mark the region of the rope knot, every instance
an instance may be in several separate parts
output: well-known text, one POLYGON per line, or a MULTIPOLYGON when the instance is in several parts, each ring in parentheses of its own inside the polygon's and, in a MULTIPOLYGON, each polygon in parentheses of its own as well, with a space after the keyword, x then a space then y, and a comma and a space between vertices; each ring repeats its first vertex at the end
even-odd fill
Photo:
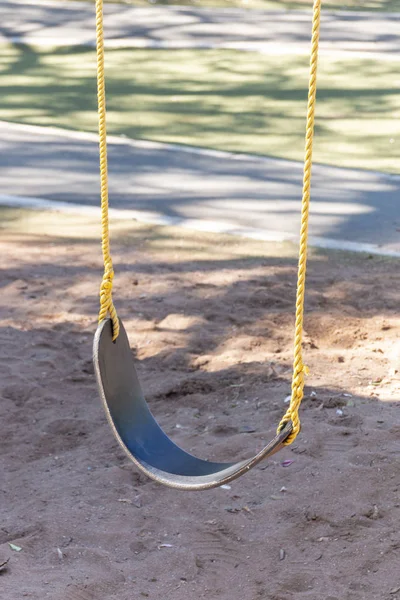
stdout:
POLYGON ((301 402, 303 398, 304 385, 305 376, 309 375, 310 370, 309 370, 308 366, 304 365, 300 359, 295 368, 292 385, 292 393, 289 407, 286 413, 282 419, 278 427, 278 434, 290 420, 291 420, 293 428, 292 432, 283 444, 290 445, 297 436, 300 431, 301 426, 298 413, 301 402))
POLYGON ((108 313, 111 318, 113 326, 113 341, 115 341, 119 334, 119 322, 112 298, 112 293, 114 274, 113 266, 106 266, 100 288, 100 306, 99 321, 101 321, 107 317, 108 313))
POLYGON ((100 314, 100 321, 104 318, 110 310, 113 304, 112 299, 112 291, 113 285, 114 271, 112 267, 106 267, 104 272, 103 277, 100 288, 100 303, 101 307, 100 314))
POLYGON ((112 291, 114 275, 114 273, 113 268, 109 269, 104 273, 100 289, 100 293, 107 293, 112 291))

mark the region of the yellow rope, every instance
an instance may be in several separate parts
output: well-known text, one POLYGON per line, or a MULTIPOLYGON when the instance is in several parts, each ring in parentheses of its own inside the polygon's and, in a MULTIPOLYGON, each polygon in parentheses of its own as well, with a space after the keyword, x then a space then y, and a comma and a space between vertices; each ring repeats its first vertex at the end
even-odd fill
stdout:
MULTIPOLYGON (((292 391, 289 408, 279 424, 278 431, 282 429, 288 421, 292 421, 293 431, 285 443, 290 445, 297 436, 300 430, 300 422, 298 412, 303 397, 304 385, 304 378, 308 371, 307 367, 303 364, 302 351, 304 305, 308 236, 309 210, 315 111, 320 20, 321 0, 314 0, 308 102, 302 202, 300 243, 296 305, 296 313, 292 391)), ((103 0, 96 0, 96 27, 97 73, 99 128, 100 166, 101 183, 102 246, 104 265, 104 273, 100 291, 100 304, 99 321, 103 320, 109 313, 113 324, 113 339, 117 339, 119 332, 119 322, 112 298, 112 289, 114 272, 110 252, 108 204, 108 184, 105 87, 104 66, 103 0)))
POLYGON ((101 193, 101 207, 102 249, 104 265, 104 272, 100 290, 100 302, 99 321, 102 321, 109 314, 112 320, 113 328, 113 340, 117 339, 119 332, 119 322, 112 298, 112 292, 114 272, 110 252, 110 248, 108 203, 108 176, 107 153, 106 112, 105 85, 104 50, 103 5, 103 0, 96 0, 96 38, 97 60, 97 83, 98 105, 99 131, 100 169, 101 193))
POLYGON ((303 364, 302 351, 304 306, 307 254, 310 193, 315 109, 317 81, 317 71, 319 40, 321 0, 314 0, 312 32, 309 88, 306 133, 301 219, 300 244, 298 271, 297 293, 296 302, 296 314, 294 348, 294 357, 291 398, 289 407, 278 427, 278 433, 284 427, 287 422, 292 421, 293 431, 284 444, 291 444, 297 436, 300 430, 299 409, 303 396, 305 377, 308 373, 308 368, 303 364))

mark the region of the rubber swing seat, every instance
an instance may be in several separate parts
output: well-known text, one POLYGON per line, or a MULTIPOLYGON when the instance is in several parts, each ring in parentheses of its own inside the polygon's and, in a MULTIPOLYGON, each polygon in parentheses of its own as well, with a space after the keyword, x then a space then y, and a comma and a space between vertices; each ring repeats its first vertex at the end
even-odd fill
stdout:
POLYGON ((212 462, 198 458, 188 453, 175 444, 163 431, 153 416, 144 397, 135 368, 127 334, 120 320, 120 334, 114 343, 112 339, 112 323, 110 319, 106 319, 99 324, 94 341, 94 366, 100 394, 111 427, 116 438, 128 456, 141 471, 154 480, 172 488, 187 490, 205 490, 225 484, 247 472, 261 461, 279 451, 292 430, 290 421, 275 438, 259 452, 250 459, 229 463, 212 462))

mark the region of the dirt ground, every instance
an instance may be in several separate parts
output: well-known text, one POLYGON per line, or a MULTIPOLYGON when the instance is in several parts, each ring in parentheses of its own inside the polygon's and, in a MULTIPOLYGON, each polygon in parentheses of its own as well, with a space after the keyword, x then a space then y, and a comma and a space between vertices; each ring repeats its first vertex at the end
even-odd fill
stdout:
MULTIPOLYGON (((202 598, 229 600, 400 600, 399 466, 400 444, 399 262, 376 257, 314 251, 310 254, 307 301, 305 360, 310 369, 302 412, 302 433, 294 444, 226 488, 197 493, 179 492, 162 487, 138 473, 112 437, 97 395, 91 359, 101 268, 97 228, 89 218, 1 210, 0 386, 0 564, 0 597, 5 599, 100 600, 182 600, 202 598)), ((187 449, 211 459, 246 458, 273 436, 290 390, 296 263, 294 247, 119 222, 115 225, 113 245, 116 271, 115 300, 135 350, 137 367, 151 407, 169 433, 187 449)))

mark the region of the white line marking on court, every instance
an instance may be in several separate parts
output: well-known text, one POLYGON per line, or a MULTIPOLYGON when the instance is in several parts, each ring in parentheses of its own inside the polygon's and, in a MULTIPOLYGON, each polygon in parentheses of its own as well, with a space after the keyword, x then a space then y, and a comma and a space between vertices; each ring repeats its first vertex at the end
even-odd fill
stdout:
MULTIPOLYGON (((309 56, 309 49, 306 45, 254 42, 228 41, 206 42, 191 40, 155 40, 131 37, 132 38, 114 38, 105 40, 105 48, 114 50, 125 49, 145 49, 178 50, 186 49, 195 50, 214 50, 218 49, 257 53, 272 56, 309 56)), ((3 36, 5 42, 22 45, 31 45, 38 48, 83 47, 94 48, 96 44, 94 39, 78 39, 60 36, 56 37, 41 37, 27 35, 3 36)), ((400 62, 400 54, 390 48, 386 51, 347 49, 336 49, 329 44, 325 47, 322 41, 319 51, 320 55, 335 59, 350 60, 357 59, 376 60, 388 62, 400 62)), ((367 46, 366 42, 363 47, 367 46)))
MULTIPOLYGON (((264 230, 253 228, 241 228, 234 224, 227 221, 210 221, 199 219, 188 219, 164 215, 160 213, 126 209, 110 209, 110 217, 125 220, 135 220, 139 222, 164 226, 177 226, 197 231, 226 234, 249 238, 261 241, 278 243, 285 242, 298 242, 298 236, 289 233, 264 230)), ((100 207, 55 201, 38 198, 0 194, 0 205, 13 208, 24 208, 36 210, 43 210, 89 216, 100 219, 100 207)), ((366 253, 374 255, 400 258, 400 251, 395 251, 372 244, 352 242, 321 237, 311 236, 309 240, 310 247, 360 253, 366 253)))
MULTIPOLYGON (((389 12, 361 10, 324 10, 325 19, 331 16, 338 16, 346 18, 361 18, 359 19, 382 17, 390 19, 400 18, 400 12, 389 12)), ((40 6, 50 6, 54 8, 71 9, 75 6, 93 10, 93 3, 83 0, 57 0, 56 2, 53 0, 12 0, 12 4, 40 6)), ((255 15, 260 14, 266 14, 290 16, 296 17, 301 16, 306 18, 311 11, 311 5, 308 10, 294 9, 251 9, 251 13, 255 15)), ((234 13, 241 14, 249 13, 249 8, 231 7, 217 7, 217 12, 230 14, 234 13)), ((157 8, 161 8, 167 11, 186 11, 193 8, 187 5, 174 4, 173 6, 158 5, 157 8)), ((199 8, 199 13, 209 13, 216 10, 211 7, 199 8)), ((126 9, 140 9, 133 4, 121 4, 126 9)))
MULTIPOLYGON (((201 156, 231 160, 246 161, 253 161, 267 163, 282 161, 290 165, 301 165, 302 163, 298 161, 248 154, 225 151, 171 143, 129 138, 125 136, 107 135, 107 140, 109 145, 125 145, 137 149, 178 152, 201 156)), ((91 132, 72 130, 51 126, 43 126, 23 124, 0 120, 0 125, 23 132, 44 136, 49 135, 59 136, 70 139, 86 141, 98 144, 98 133, 91 132)))
MULTIPOLYGON (((303 162, 277 157, 271 157, 259 155, 242 153, 238 153, 186 145, 130 138, 125 136, 107 135, 108 145, 125 145, 135 149, 139 149, 159 151, 167 151, 227 160, 249 162, 257 162, 268 165, 276 165, 276 163, 284 163, 288 166, 301 169, 303 166, 303 162)), ((93 132, 71 130, 53 126, 44 126, 23 124, 0 120, 0 126, 19 131, 42 136, 51 135, 63 137, 68 139, 79 140, 95 143, 97 148, 98 142, 98 134, 93 132)), ((342 171, 343 174, 354 171, 386 178, 390 180, 400 181, 400 174, 394 174, 364 169, 348 168, 339 167, 334 165, 323 165, 319 163, 315 163, 315 165, 322 166, 333 170, 342 171)))

